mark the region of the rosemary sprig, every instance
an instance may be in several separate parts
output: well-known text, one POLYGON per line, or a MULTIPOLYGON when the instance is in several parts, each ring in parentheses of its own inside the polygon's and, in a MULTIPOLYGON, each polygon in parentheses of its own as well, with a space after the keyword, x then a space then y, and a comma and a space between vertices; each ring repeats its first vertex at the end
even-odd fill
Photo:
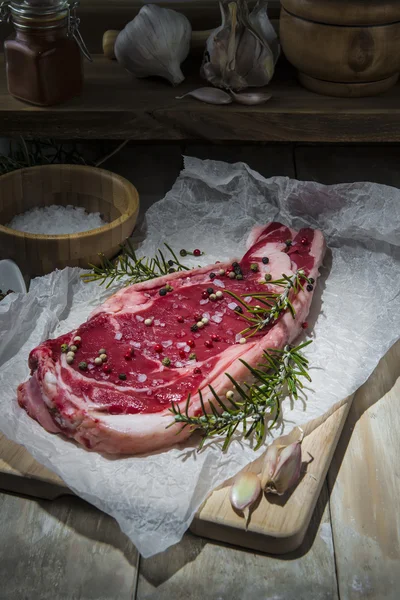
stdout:
POLYGON ((169 254, 165 256, 163 251, 159 250, 153 258, 138 258, 130 240, 128 239, 125 245, 121 247, 121 254, 113 261, 109 260, 103 255, 101 255, 101 266, 89 265, 92 271, 81 276, 84 282, 99 281, 101 285, 105 283, 107 289, 115 282, 127 277, 126 285, 142 282, 171 273, 181 271, 186 271, 190 269, 181 263, 176 254, 168 244, 164 244, 169 254))
POLYGON ((301 377, 311 381, 308 371, 308 361, 301 352, 312 341, 308 341, 296 347, 285 346, 283 350, 264 350, 264 362, 255 368, 241 360, 255 382, 251 385, 246 384, 240 385, 230 374, 226 373, 236 392, 237 400, 222 400, 211 385, 208 386, 210 397, 205 401, 204 390, 199 392, 202 414, 198 416, 190 416, 189 412, 191 396, 189 395, 183 412, 178 404, 173 403, 170 410, 174 416, 174 421, 169 427, 176 423, 182 423, 184 428, 188 426, 193 430, 200 430, 202 434, 199 450, 203 447, 205 441, 214 436, 225 436, 223 451, 228 447, 237 428, 242 424, 243 428, 243 434, 246 439, 254 434, 256 441, 255 451, 259 448, 264 440, 266 429, 272 429, 279 418, 282 397, 287 389, 292 398, 297 399, 299 389, 303 388, 301 377))
POLYGON ((279 286, 284 288, 281 293, 266 292, 250 293, 245 295, 258 301, 263 306, 251 306, 240 297, 232 291, 227 290, 225 291, 245 308, 248 314, 242 312, 241 316, 249 322, 249 326, 239 333, 247 337, 251 337, 270 324, 274 324, 282 314, 288 309, 294 318, 296 313, 292 301, 294 296, 298 294, 300 290, 304 290, 302 283, 310 281, 305 275, 304 270, 299 270, 290 277, 284 274, 281 279, 268 281, 268 285, 272 285, 279 286))

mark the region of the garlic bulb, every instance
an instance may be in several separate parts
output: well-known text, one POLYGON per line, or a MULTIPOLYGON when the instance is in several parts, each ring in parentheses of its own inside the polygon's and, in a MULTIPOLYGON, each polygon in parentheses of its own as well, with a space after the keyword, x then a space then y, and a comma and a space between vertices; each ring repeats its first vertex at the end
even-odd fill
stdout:
POLYGON ((267 1, 259 0, 253 12, 249 15, 246 0, 221 0, 220 5, 222 20, 222 25, 213 32, 207 41, 201 72, 202 76, 215 86, 239 91, 247 87, 258 87, 268 84, 274 74, 274 67, 279 51, 275 44, 275 57, 269 45, 269 41, 275 43, 266 10, 267 1))
POLYGON ((138 14, 119 34, 115 43, 115 55, 119 63, 126 69, 137 77, 159 76, 168 79, 174 86, 185 80, 180 65, 188 55, 190 49, 191 33, 191 24, 184 15, 170 9, 162 8, 154 4, 143 6, 138 14))

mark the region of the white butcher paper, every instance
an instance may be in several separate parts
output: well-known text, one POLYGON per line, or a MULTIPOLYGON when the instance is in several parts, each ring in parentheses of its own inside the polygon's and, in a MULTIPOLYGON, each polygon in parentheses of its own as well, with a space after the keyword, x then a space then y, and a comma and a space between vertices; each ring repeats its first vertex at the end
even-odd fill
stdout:
MULTIPOLYGON (((138 254, 151 256, 166 240, 175 250, 201 248, 208 253, 203 257, 190 259, 189 264, 196 265, 243 256, 247 236, 254 225, 276 220, 296 229, 303 227, 321 228, 329 247, 313 299, 309 333, 314 342, 305 350, 311 365, 312 382, 305 403, 284 401, 284 432, 324 414, 337 402, 354 392, 370 375, 380 359, 399 337, 400 293, 400 190, 383 185, 360 183, 327 186, 280 177, 266 179, 242 163, 235 164, 186 158, 185 167, 170 192, 148 210, 145 223, 147 232, 138 254)), ((115 518, 143 556, 149 557, 178 542, 189 526, 197 509, 211 491, 257 456, 248 443, 233 442, 226 453, 222 453, 218 444, 212 444, 197 454, 194 442, 150 455, 110 459, 88 451, 61 437, 46 432, 19 407, 16 400, 16 387, 29 377, 28 353, 41 342, 67 332, 80 324, 112 292, 95 283, 85 284, 80 278, 81 270, 68 268, 34 280, 27 295, 10 295, 0 305, 0 430, 10 439, 24 446, 41 463, 58 474, 75 493, 115 518)))

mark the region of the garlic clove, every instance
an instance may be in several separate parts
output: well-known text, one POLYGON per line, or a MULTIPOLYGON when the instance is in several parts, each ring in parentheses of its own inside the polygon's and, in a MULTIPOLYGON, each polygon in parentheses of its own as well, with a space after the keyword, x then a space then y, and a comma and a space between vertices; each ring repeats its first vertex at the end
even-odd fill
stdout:
POLYGON ((215 88, 207 87, 202 87, 204 88, 199 88, 181 96, 175 97, 178 99, 182 99, 188 96, 193 97, 203 102, 220 105, 232 103, 232 99, 229 94, 219 89, 215 88))
POLYGON ((237 510, 243 513, 245 518, 246 530, 247 528, 251 506, 256 502, 261 492, 261 483, 257 474, 250 472, 245 472, 239 474, 235 479, 231 488, 230 497, 231 505, 237 510))
POLYGON ((273 97, 269 94, 261 92, 254 92, 246 93, 248 92, 236 93, 230 90, 230 93, 235 102, 246 105, 258 105, 266 102, 273 97))
MULTIPOLYGON (((284 444, 279 444, 279 437, 273 444, 269 446, 265 455, 261 477, 261 485, 265 492, 282 495, 289 489, 299 481, 301 473, 302 457, 301 443, 302 445, 302 438, 292 443, 284 444)), ((287 438, 289 436, 282 436, 287 438)))
POLYGON ((115 42, 114 51, 118 62, 127 70, 137 77, 159 76, 165 78, 175 86, 184 80, 180 65, 188 55, 190 49, 191 33, 191 24, 184 15, 170 9, 162 8, 154 4, 142 6, 138 14, 119 34, 115 42))

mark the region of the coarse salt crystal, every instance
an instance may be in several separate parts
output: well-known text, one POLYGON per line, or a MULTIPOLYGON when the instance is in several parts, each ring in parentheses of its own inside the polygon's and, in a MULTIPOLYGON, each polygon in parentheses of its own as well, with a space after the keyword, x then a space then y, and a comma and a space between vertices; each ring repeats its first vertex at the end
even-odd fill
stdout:
POLYGON ((213 282, 214 285, 218 287, 225 288, 225 284, 220 280, 218 279, 214 279, 213 282))
POLYGON ((161 324, 160 320, 156 319, 154 322, 155 327, 156 326, 160 326, 160 322, 161 324))
POLYGON ((94 365, 92 364, 88 364, 88 370, 93 370, 94 369, 94 365))
POLYGON ((184 348, 186 346, 186 342, 179 342, 176 344, 178 349, 184 348))
POLYGON ((202 314, 203 317, 209 319, 211 318, 210 313, 206 312, 202 314))
POLYGON ((252 301, 252 297, 250 296, 246 296, 244 299, 246 303, 250 303, 252 301))
POLYGON ((143 374, 139 374, 138 377, 138 381, 141 383, 146 381, 147 379, 147 375, 143 374))
POLYGON ((114 337, 115 337, 116 340, 121 340, 122 338, 123 337, 121 332, 117 332, 114 337))
POLYGON ((204 305, 208 303, 210 301, 207 299, 201 299, 199 302, 200 305, 204 305))
POLYGON ((239 343, 242 337, 243 336, 239 333, 237 334, 236 334, 235 338, 235 342, 238 343, 239 343))
POLYGON ((185 344, 184 348, 183 348, 185 352, 190 352, 191 349, 190 346, 186 345, 185 344))
POLYGON ((211 318, 211 320, 218 324, 221 323, 222 319, 222 317, 217 315, 213 315, 211 318))
POLYGON ((194 337, 197 338, 201 337, 199 333, 194 333, 194 337))
POLYGON ((51 205, 47 207, 37 207, 15 216, 7 226, 15 230, 21 231, 33 234, 57 235, 66 234, 79 233, 99 228, 107 224, 101 217, 99 212, 93 213, 87 213, 83 207, 51 205))
POLYGON ((162 327, 165 327, 167 325, 164 323, 160 323, 161 328, 162 327))
POLYGON ((232 310, 233 310, 238 306, 237 303, 233 302, 232 302, 228 304, 228 308, 232 310))
POLYGON ((179 308, 179 305, 177 303, 173 303, 172 306, 173 309, 175 309, 179 308))
POLYGON ((178 361, 176 363, 175 361, 175 366, 178 368, 185 366, 184 365, 182 362, 178 361))
POLYGON ((170 347, 171 345, 172 347, 173 341, 171 340, 161 341, 163 347, 166 348, 170 347))
POLYGON ((141 349, 141 343, 137 342, 135 342, 131 341, 130 344, 134 347, 139 349, 140 347, 141 349))
POLYGON ((140 315, 136 315, 136 319, 138 322, 142 322, 144 321, 144 317, 143 317, 140 315))

